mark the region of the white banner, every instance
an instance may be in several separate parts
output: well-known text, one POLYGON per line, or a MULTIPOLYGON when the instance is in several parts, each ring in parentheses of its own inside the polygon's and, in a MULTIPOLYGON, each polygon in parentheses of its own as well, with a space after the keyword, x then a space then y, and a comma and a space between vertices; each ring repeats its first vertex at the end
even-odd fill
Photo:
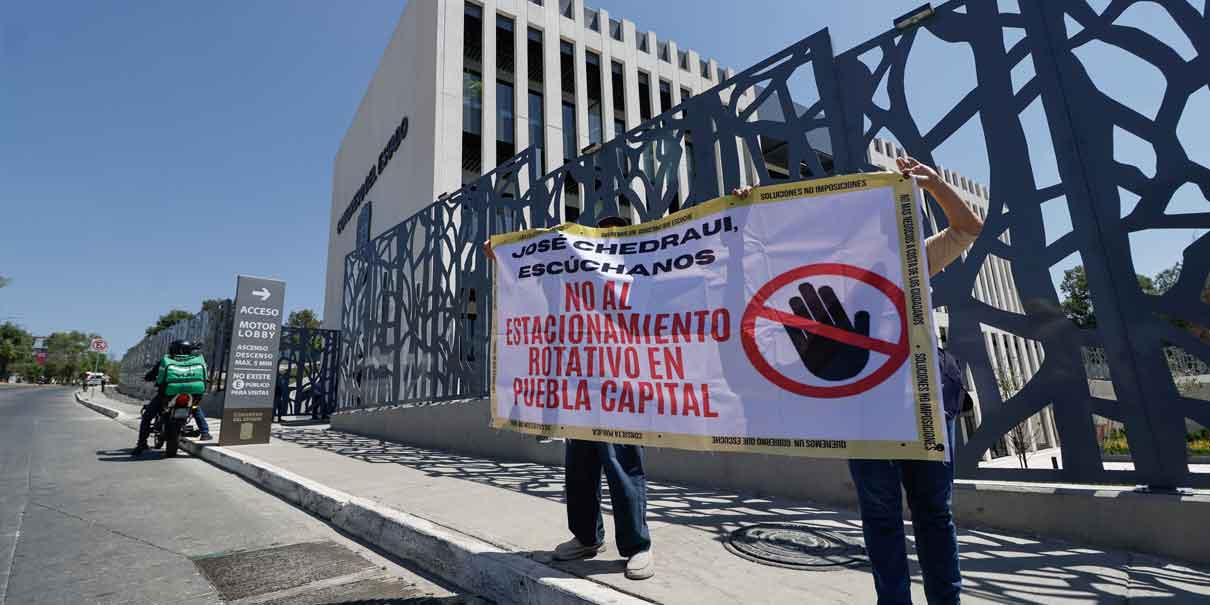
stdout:
POLYGON ((492 410, 492 426, 535 434, 689 449, 855 458, 946 459, 945 434, 917 188, 897 174, 879 172, 757 188, 747 199, 719 198, 656 221, 623 228, 595 229, 572 224, 493 237, 495 255, 492 410))

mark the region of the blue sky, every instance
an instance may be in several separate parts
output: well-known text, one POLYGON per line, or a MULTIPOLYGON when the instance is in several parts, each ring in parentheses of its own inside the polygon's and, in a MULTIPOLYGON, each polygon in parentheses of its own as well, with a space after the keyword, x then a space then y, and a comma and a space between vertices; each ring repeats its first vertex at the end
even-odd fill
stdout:
MULTIPOLYGON (((74 329, 102 333, 120 355, 160 314, 174 307, 196 311, 203 299, 231 296, 237 272, 287 280, 287 307, 322 310, 332 159, 404 5, 401 0, 211 0, 206 2, 76 1, 5 2, 0 8, 0 271, 15 281, 0 292, 0 321, 10 319, 37 333, 74 329)), ((591 3, 739 70, 822 27, 830 27, 835 48, 842 51, 890 27, 894 17, 920 4, 920 0, 851 0, 840 3, 782 1, 600 0, 591 3)), ((1152 273, 1175 260, 1174 253, 1152 252, 1140 269, 1152 273)), ((982 180, 987 166, 950 164, 982 180)), ((964 157, 963 143, 951 152, 964 157)))

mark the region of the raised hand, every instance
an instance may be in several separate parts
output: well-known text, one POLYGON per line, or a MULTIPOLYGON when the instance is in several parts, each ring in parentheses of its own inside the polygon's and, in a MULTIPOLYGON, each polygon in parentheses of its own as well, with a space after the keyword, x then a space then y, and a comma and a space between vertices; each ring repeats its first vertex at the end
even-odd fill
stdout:
MULTIPOLYGON (((834 340, 813 334, 804 329, 788 326, 784 326, 806 369, 823 380, 838 381, 850 379, 858 375, 867 365, 870 354, 869 350, 842 343, 834 340)), ((848 313, 836 296, 832 288, 828 286, 821 287, 818 291, 807 281, 799 285, 800 296, 792 297, 789 301, 790 308, 797 316, 865 336, 870 333, 870 314, 865 311, 856 312, 851 323, 848 313)))

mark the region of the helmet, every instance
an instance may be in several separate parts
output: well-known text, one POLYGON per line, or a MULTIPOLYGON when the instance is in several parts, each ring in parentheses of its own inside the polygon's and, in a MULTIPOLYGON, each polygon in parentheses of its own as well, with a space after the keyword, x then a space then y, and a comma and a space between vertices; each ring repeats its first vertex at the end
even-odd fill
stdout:
POLYGON ((169 346, 169 355, 192 355, 195 351, 195 346, 190 340, 177 340, 171 342, 169 346))

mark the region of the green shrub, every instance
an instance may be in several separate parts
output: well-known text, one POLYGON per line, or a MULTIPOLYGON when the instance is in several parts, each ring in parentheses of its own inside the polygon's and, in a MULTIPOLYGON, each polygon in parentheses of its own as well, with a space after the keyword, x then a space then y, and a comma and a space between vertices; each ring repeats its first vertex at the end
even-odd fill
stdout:
MULTIPOLYGON (((1125 430, 1116 429, 1107 432, 1104 440, 1101 445, 1101 449, 1104 454, 1119 455, 1128 455, 1130 452, 1125 430)), ((1189 455, 1210 455, 1210 428, 1204 428, 1198 431, 1187 433, 1187 448, 1189 455)))

